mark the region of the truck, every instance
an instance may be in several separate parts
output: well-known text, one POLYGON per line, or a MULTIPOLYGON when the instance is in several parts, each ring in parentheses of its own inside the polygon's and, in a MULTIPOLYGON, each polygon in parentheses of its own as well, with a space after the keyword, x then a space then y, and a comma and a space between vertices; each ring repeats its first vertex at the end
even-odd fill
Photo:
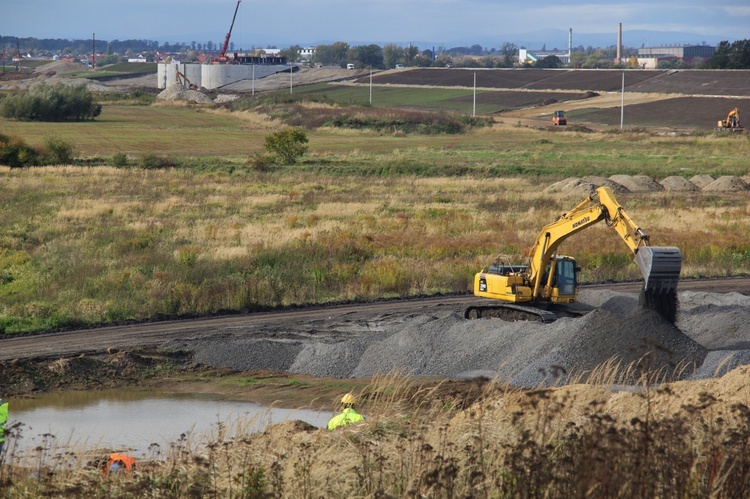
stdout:
POLYGON ((654 310, 672 323, 676 320, 677 288, 682 262, 682 255, 679 248, 671 246, 651 246, 648 235, 636 224, 617 201, 610 187, 602 186, 574 208, 543 228, 530 250, 527 262, 515 263, 506 257, 499 258, 495 263, 475 274, 473 282, 474 296, 491 300, 490 303, 469 306, 464 314, 467 319, 490 318, 494 317, 509 320, 533 320, 550 323, 556 320, 559 314, 565 314, 565 305, 576 303, 578 295, 578 273, 580 269, 573 257, 559 254, 557 249, 567 238, 602 221, 620 236, 634 256, 634 261, 642 273, 644 280, 639 301, 643 308, 654 310))

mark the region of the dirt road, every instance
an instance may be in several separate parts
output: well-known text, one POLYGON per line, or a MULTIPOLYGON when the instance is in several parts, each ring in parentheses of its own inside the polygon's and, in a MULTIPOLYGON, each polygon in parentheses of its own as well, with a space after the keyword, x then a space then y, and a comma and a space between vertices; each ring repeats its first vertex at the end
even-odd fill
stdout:
MULTIPOLYGON (((315 338, 319 340, 340 338, 352 333, 340 327, 328 330, 317 327, 324 322, 330 324, 350 324, 366 322, 371 318, 386 321, 409 315, 454 311, 460 312, 477 299, 470 295, 457 295, 408 300, 399 300, 370 303, 288 310, 271 312, 109 327, 8 338, 0 340, 0 360, 22 359, 39 357, 54 358, 76 354, 102 352, 109 348, 122 349, 141 347, 155 347, 171 340, 179 340, 199 336, 203 338, 224 337, 235 329, 247 330, 257 326, 259 334, 276 339, 301 340, 310 336, 310 330, 315 329, 315 338)), ((707 291, 719 293, 736 292, 750 296, 750 278, 680 280, 679 291, 707 291)), ((637 292, 641 283, 619 283, 587 286, 582 289, 604 288, 624 292, 637 292)))

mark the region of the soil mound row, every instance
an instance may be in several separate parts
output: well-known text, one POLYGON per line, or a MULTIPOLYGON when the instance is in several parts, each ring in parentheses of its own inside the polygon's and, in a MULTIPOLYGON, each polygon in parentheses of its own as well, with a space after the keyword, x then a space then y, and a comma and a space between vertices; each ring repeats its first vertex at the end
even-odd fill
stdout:
POLYGON ((678 176, 669 176, 659 181, 645 175, 618 175, 608 177, 585 176, 581 178, 573 177, 554 183, 547 188, 546 192, 570 193, 579 196, 586 196, 592 193, 597 187, 606 186, 611 188, 614 193, 675 191, 690 192, 704 191, 709 192, 740 192, 750 190, 750 183, 745 178, 736 176, 723 176, 715 179, 709 175, 697 175, 689 179, 678 176))
POLYGON ((261 369, 339 378, 366 377, 398 370, 411 375, 455 378, 490 377, 527 387, 561 384, 581 380, 605 364, 609 375, 618 367, 620 373, 629 373, 624 381, 632 381, 645 371, 666 380, 714 376, 732 367, 750 362, 750 332, 744 326, 750 318, 750 301, 740 294, 680 293, 682 303, 676 326, 651 312, 638 309, 637 295, 597 290, 581 290, 580 306, 592 311, 580 318, 562 318, 551 324, 494 320, 466 320, 457 310, 438 314, 417 314, 405 317, 379 317, 364 321, 346 321, 301 325, 299 330, 277 330, 271 325, 229 331, 221 337, 197 337, 168 343, 165 348, 191 350, 197 362, 216 367, 229 367, 241 370, 261 369))

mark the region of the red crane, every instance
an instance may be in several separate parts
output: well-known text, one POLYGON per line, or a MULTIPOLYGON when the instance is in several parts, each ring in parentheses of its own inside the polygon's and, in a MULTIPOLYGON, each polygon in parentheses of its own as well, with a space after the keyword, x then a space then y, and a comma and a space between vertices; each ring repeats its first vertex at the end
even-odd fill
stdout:
POLYGON ((213 62, 227 62, 227 58, 226 54, 228 49, 230 39, 232 30, 234 25, 241 0, 238 0, 230 28, 228 32, 225 37, 221 52, 219 56, 213 59, 213 62))

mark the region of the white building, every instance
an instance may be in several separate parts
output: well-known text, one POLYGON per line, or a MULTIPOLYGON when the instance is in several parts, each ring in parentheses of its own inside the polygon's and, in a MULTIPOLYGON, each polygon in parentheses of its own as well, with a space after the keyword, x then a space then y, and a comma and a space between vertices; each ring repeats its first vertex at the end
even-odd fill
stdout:
POLYGON ((310 62, 312 59, 315 53, 315 47, 304 47, 299 50, 300 57, 301 61, 306 62, 310 62))

